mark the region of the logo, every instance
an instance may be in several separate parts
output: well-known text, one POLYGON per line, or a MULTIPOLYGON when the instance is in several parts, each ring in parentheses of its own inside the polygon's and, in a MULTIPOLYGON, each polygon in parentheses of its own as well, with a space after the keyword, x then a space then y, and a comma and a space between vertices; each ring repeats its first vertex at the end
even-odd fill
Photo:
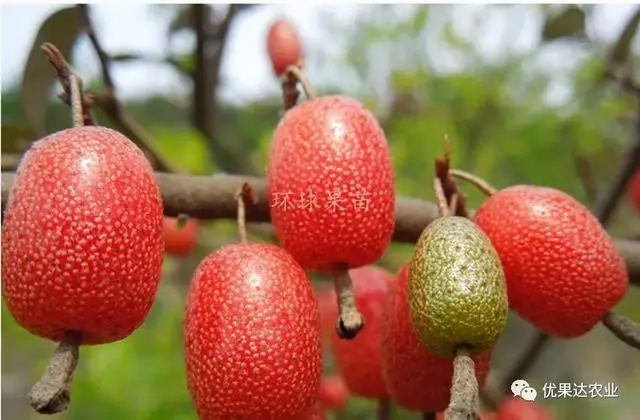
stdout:
POLYGON ((526 401, 535 401, 537 396, 537 392, 534 388, 530 386, 528 382, 522 379, 519 379, 514 381, 511 385, 511 391, 515 397, 519 397, 526 401))

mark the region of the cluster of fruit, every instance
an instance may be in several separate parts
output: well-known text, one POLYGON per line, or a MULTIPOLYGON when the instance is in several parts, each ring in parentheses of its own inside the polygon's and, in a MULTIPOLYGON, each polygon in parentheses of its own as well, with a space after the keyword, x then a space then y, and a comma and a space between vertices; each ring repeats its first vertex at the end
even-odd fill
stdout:
MULTIPOLYGON (((317 296, 305 271, 332 273, 336 281, 329 318, 336 363, 351 393, 369 398, 390 399, 408 409, 434 413, 444 411, 450 403, 455 356, 466 355, 473 359, 477 383, 484 384, 491 360, 491 352, 505 326, 509 306, 544 332, 561 337, 576 337, 589 331, 624 295, 629 281, 624 263, 606 232, 588 210, 567 194, 547 188, 520 185, 495 192, 477 211, 472 220, 447 214, 427 226, 416 245, 412 259, 394 276, 372 265, 382 256, 391 241, 395 220, 394 172, 385 134, 373 115, 360 102, 344 96, 326 96, 309 99, 286 112, 274 132, 267 169, 268 193, 340 190, 346 197, 363 189, 370 192, 367 211, 321 212, 271 207, 270 213, 280 245, 247 242, 244 232, 244 204, 252 195, 246 184, 238 196, 240 241, 215 250, 200 263, 189 286, 185 312, 184 347, 188 387, 201 420, 229 419, 286 420, 324 418, 321 388, 323 324, 317 296)), ((33 145, 20 164, 4 217, 2 260, 4 301, 19 324, 34 334, 74 347, 111 342, 127 337, 144 322, 155 298, 165 248, 162 199, 152 169, 142 152, 121 133, 102 127, 76 127, 52 134, 33 145)), ((301 49, 297 34, 282 20, 270 28, 269 49, 276 75, 302 62, 301 49)), ((57 383, 47 382, 31 390, 31 403, 39 412, 50 413, 66 409, 73 367, 57 383)))

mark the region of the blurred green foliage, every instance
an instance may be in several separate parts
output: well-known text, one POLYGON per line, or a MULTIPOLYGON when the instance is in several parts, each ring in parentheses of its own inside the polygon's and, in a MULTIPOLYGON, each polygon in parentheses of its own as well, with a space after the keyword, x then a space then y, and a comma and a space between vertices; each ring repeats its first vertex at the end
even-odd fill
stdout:
MULTIPOLYGON (((436 6, 386 6, 368 7, 356 23, 340 29, 349 45, 346 59, 335 64, 357 75, 358 84, 345 93, 360 97, 378 114, 386 132, 395 164, 397 193, 430 200, 434 158, 442 155, 445 134, 452 141, 454 166, 476 173, 499 188, 522 182, 560 188, 589 206, 589 188, 601 192, 614 174, 632 130, 634 100, 602 77, 606 56, 599 47, 583 50, 576 68, 565 75, 570 90, 569 99, 561 105, 550 104, 545 94, 554 75, 533 63, 543 46, 529 54, 513 54, 488 62, 457 30, 447 16, 448 8, 436 6), (471 65, 455 71, 438 71, 430 64, 433 58, 422 43, 434 38, 440 39, 440 48, 474 58, 471 65), (374 85, 378 63, 392 63, 383 78, 389 82, 388 93, 366 88, 374 85)), ((205 222, 197 253, 184 259, 165 258, 163 278, 157 301, 146 323, 128 339, 108 345, 84 348, 74 384, 71 409, 57 418, 72 420, 130 419, 143 420, 196 420, 186 387, 182 350, 182 325, 184 294, 193 271, 206 253, 236 238, 232 221, 205 222)), ((540 388, 546 382, 615 382, 620 388, 621 399, 575 399, 542 401, 562 419, 632 419, 634 397, 640 390, 638 355, 599 327, 582 339, 554 343, 526 379, 540 388)), ((167 98, 157 97, 127 104, 128 111, 149 131, 163 154, 182 169, 197 175, 215 172, 205 141, 189 124, 188 111, 167 98)), ((38 376, 55 344, 33 337, 17 326, 3 305, 2 320, 2 409, 9 420, 33 418, 25 399, 27 389, 38 376)), ((259 169, 265 167, 271 135, 280 113, 279 97, 240 107, 222 104, 218 120, 220 136, 240 144, 245 154, 238 159, 251 159, 259 169)), ((508 329, 495 352, 493 374, 498 377, 511 366, 531 335, 532 328, 512 314, 508 329)), ((639 237, 638 218, 623 201, 609 230, 617 236, 639 237)), ((337 419, 374 419, 376 403, 353 397, 345 410, 330 414, 337 419)), ((23 124, 20 100, 16 91, 2 91, 2 123, 23 124)), ((46 125, 48 133, 65 127, 70 123, 68 108, 55 101, 48 105, 46 125)), ((380 263, 394 271, 410 257, 411 245, 393 244, 380 263)), ((633 290, 615 310, 640 322, 639 291, 633 290)), ((478 207, 484 196, 464 184, 471 208, 478 207)), ((419 419, 419 415, 394 408, 393 419, 419 419)), ((520 11, 535 18, 538 8, 522 5, 520 11)), ((98 113, 99 122, 110 125, 106 117, 98 113)), ((334 369, 327 353, 327 373, 334 369)), ((252 239, 264 240, 257 232, 252 239)), ((319 92, 330 88, 319 86, 319 92)))

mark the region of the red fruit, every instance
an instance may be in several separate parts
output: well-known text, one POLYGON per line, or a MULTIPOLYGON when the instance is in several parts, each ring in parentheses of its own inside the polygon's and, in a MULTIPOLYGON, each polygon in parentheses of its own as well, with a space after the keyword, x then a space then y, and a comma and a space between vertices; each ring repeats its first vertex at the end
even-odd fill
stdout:
POLYGON ((621 300, 628 287, 628 277, 625 263, 610 237, 589 210, 569 195, 551 188, 531 186, 514 186, 495 193, 476 212, 475 221, 489 237, 501 258, 506 276, 510 306, 522 317, 549 334, 566 338, 573 338, 584 334, 593 328, 611 308, 621 300))
MULTIPOLYGON (((409 410, 417 411, 436 412, 444 411, 449 403, 453 372, 453 358, 447 359, 432 355, 422 347, 411 327, 408 298, 408 272, 409 264, 405 264, 398 273, 396 281, 392 283, 385 299, 383 312, 385 315, 381 326, 382 346, 382 371, 385 382, 392 399, 399 405, 409 410)), ((473 357, 476 368, 476 375, 480 388, 484 386, 491 362, 491 350, 473 357)))
POLYGON ((164 228, 165 250, 167 254, 178 256, 187 256, 193 252, 197 245, 197 239, 199 228, 199 222, 197 219, 189 218, 186 223, 180 228, 178 225, 178 218, 164 218, 164 228))
POLYGON ((349 391, 342 377, 338 375, 332 375, 330 376, 323 377, 321 381, 318 395, 320 404, 326 409, 333 410, 339 410, 345 407, 349 398, 349 391))
MULTIPOLYGON (((373 266, 366 266, 348 271, 355 289, 356 304, 366 320, 366 326, 353 340, 346 340, 339 337, 336 332, 335 326, 332 332, 332 352, 335 364, 350 391, 356 395, 367 398, 388 398, 388 394, 382 375, 380 348, 381 339, 380 334, 380 326, 383 315, 383 302, 390 283, 394 280, 393 275, 386 270, 373 266)), ((336 302, 331 318, 335 321, 338 315, 336 302)), ((333 301, 338 302, 334 291, 333 301)))
POLYGON ((551 420, 552 417, 545 407, 537 403, 523 400, 523 399, 514 397, 507 400, 503 403, 498 411, 497 420, 551 420))
POLYGON ((319 402, 316 402, 313 406, 311 410, 311 413, 307 416, 305 420, 325 420, 327 419, 325 410, 319 402))
POLYGON ((272 64, 274 73, 279 77, 286 71, 287 67, 294 65, 298 65, 302 59, 303 51, 302 44, 297 32, 291 23, 281 19, 274 22, 269 29, 267 39, 267 51, 272 64))
POLYGON ((201 420, 229 419, 258 420, 305 419, 317 396, 322 368, 319 312, 312 286, 303 269, 282 249, 270 244, 234 244, 223 247, 209 255, 197 269, 189 289, 186 309, 184 345, 189 389, 201 420))
POLYGON ((635 210, 640 213, 640 170, 637 170, 634 175, 629 182, 627 189, 628 193, 628 197, 635 210))
POLYGON ((81 332, 83 344, 101 344, 125 338, 142 324, 153 303, 160 277, 164 246, 162 233, 163 207, 158 186, 151 167, 142 152, 122 134, 104 127, 87 126, 68 129, 52 134, 34 144, 20 163, 7 207, 2 232, 2 272, 3 294, 9 310, 19 324, 32 333, 56 341, 61 341, 67 331, 81 332))
POLYGON ((274 134, 267 171, 271 217, 281 244, 305 269, 329 272, 339 263, 354 268, 373 263, 381 256, 390 242, 394 226, 395 200, 393 169, 385 135, 374 116, 356 100, 342 96, 326 96, 304 102, 288 111, 278 125, 274 134))

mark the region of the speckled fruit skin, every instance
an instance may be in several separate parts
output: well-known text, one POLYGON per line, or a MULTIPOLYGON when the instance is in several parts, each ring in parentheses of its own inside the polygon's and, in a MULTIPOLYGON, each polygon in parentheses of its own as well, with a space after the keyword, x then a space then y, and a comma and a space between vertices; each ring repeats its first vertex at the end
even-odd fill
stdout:
POLYGON ((501 258, 507 281, 510 307, 522 317, 549 334, 564 338, 578 337, 590 331, 614 305, 622 299, 628 288, 628 276, 625 264, 611 238, 586 208, 572 197, 560 191, 546 187, 528 186, 513 186, 498 192, 483 203, 474 216, 476 222, 489 237, 501 258))
POLYGON ((394 176, 390 154, 385 136, 375 117, 356 100, 342 96, 326 96, 303 102, 287 112, 278 125, 273 136, 267 171, 271 218, 282 246, 307 270, 329 272, 335 264, 346 264, 349 269, 371 264, 378 260, 390 242, 394 227, 395 205, 394 176), (317 207, 307 205, 310 192, 315 195, 317 207), (285 196, 290 203, 303 205, 286 205, 285 196))
POLYGON ((350 395, 349 391, 343 379, 340 375, 330 375, 322 378, 318 394, 318 398, 321 405, 323 408, 331 410, 339 410, 343 408, 347 405, 350 395))
POLYGON ((81 332, 84 345, 117 341, 126 337, 142 324, 153 303, 160 278, 164 246, 162 226, 163 206, 159 190, 150 165, 140 150, 125 136, 109 128, 88 126, 63 130, 46 137, 34 144, 20 163, 7 207, 2 232, 2 271, 3 295, 9 310, 18 323, 35 335, 59 342, 69 330, 81 332))
POLYGON ((270 26, 267 37, 267 50, 272 66, 274 72, 277 76, 281 76, 286 70, 289 65, 298 65, 302 58, 303 52, 302 44, 297 32, 293 25, 285 20, 279 19, 270 26))
POLYGON ((420 342, 432 353, 444 357, 455 357, 458 346, 464 344, 472 354, 478 354, 494 346, 506 326, 508 311, 506 281, 500 260, 488 237, 471 220, 461 217, 453 216, 438 218, 427 226, 416 243, 409 272, 409 293, 410 315, 413 328, 420 342))
POLYGON ((304 271, 289 254, 280 248, 270 244, 234 244, 222 247, 203 260, 195 273, 188 292, 185 321, 184 345, 189 390, 201 420, 276 420, 305 419, 317 396, 322 369, 319 310, 312 286, 304 271))
POLYGON ((545 407, 538 403, 526 401, 520 398, 514 397, 506 400, 500 407, 497 414, 497 420, 552 420, 551 414, 547 411, 545 407))
POLYGON ((165 243, 165 252, 170 255, 183 257, 191 254, 197 246, 197 239, 199 231, 199 222, 197 219, 189 218, 185 224, 180 228, 178 226, 178 219, 168 217, 164 219, 163 227, 165 243))
POLYGON ((381 351, 380 326, 383 315, 383 304, 390 282, 394 281, 394 276, 386 270, 375 266, 365 266, 348 271, 355 289, 356 305, 366 320, 366 326, 353 340, 346 340, 339 337, 335 329, 336 320, 338 316, 337 299, 334 291, 333 296, 334 305, 331 317, 333 321, 333 329, 331 335, 331 349, 335 365, 343 378, 348 388, 353 394, 366 398, 388 398, 388 393, 385 386, 381 370, 381 351))
POLYGON ((637 170, 631 179, 628 185, 627 190, 628 198, 635 210, 640 214, 640 170, 637 170))
MULTIPOLYGON (((431 354, 421 345, 411 326, 408 299, 408 279, 409 263, 402 267, 387 293, 383 310, 386 315, 381 326, 382 354, 382 371, 385 382, 392 399, 395 403, 409 410, 438 412, 446 409, 449 403, 453 371, 453 358, 442 358, 431 354)), ((491 361, 491 350, 472 357, 476 366, 476 375, 480 388, 484 387, 491 361)))

